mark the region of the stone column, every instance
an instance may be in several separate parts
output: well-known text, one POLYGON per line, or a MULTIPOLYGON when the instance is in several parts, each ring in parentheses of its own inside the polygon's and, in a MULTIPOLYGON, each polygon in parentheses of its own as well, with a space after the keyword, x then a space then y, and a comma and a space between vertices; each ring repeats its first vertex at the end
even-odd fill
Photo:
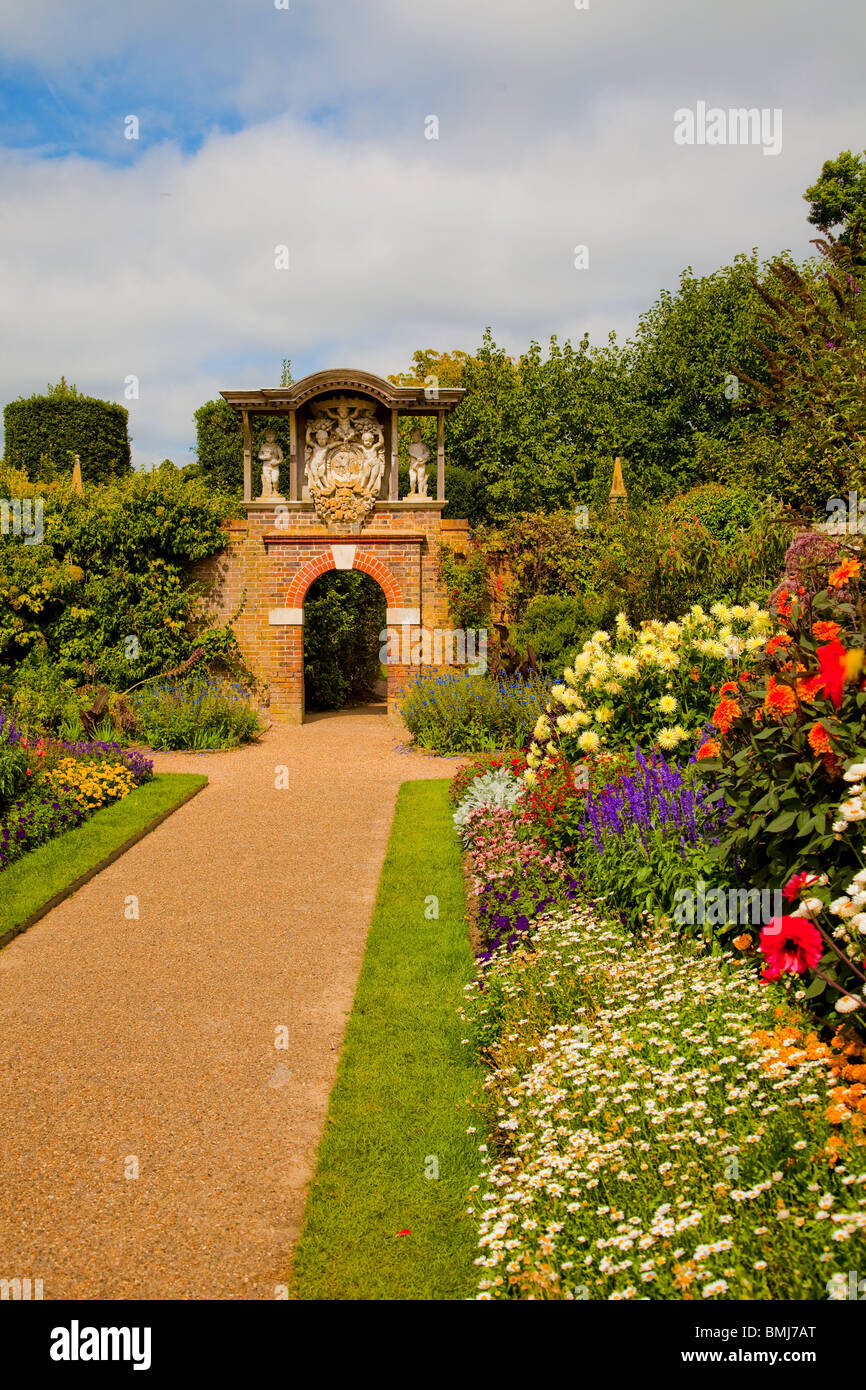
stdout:
POLYGON ((391 410, 391 452, 389 498, 392 501, 397 501, 399 494, 399 447, 398 414, 396 409, 391 410))
POLYGON ((437 413, 437 500, 445 501, 445 463, 444 440, 444 411, 440 409, 437 413))
POLYGON ((290 457, 290 501, 295 502, 299 500, 300 493, 299 484, 299 470, 296 410, 289 411, 290 457))
POLYGON ((242 414, 243 440, 243 497, 245 502, 252 501, 252 445, 250 424, 248 411, 243 409, 242 414))

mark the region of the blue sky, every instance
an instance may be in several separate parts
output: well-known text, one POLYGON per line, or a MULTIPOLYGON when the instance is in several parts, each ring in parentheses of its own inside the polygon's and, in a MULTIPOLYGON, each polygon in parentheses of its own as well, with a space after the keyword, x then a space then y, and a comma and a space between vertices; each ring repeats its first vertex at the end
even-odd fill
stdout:
POLYGON ((4 195, 0 204, 3 402, 65 376, 81 389, 126 403, 137 464, 192 457, 192 411, 221 388, 277 384, 282 356, 291 356, 296 375, 337 364, 386 372, 406 368, 415 347, 474 348, 487 324, 512 352, 532 338, 629 335, 639 314, 686 264, 708 272, 743 250, 808 252, 803 190, 839 149, 866 147, 866 103, 861 72, 866 23, 862 0, 828 0, 819 11, 807 1, 593 0, 580 12, 571 0, 366 0, 294 0, 278 11, 272 0, 152 0, 144 7, 113 0, 0 0, 0 150, 4 195), (782 109, 783 141, 778 157, 747 146, 676 147, 673 111, 697 104, 782 109), (574 268, 574 245, 590 246, 589 270, 574 268), (274 267, 278 245, 289 246, 289 270, 274 267), (138 377, 139 399, 124 399, 124 381, 138 377), (123 138, 128 116, 138 119, 139 139, 123 138), (439 120, 438 140, 424 138, 431 114, 439 120))

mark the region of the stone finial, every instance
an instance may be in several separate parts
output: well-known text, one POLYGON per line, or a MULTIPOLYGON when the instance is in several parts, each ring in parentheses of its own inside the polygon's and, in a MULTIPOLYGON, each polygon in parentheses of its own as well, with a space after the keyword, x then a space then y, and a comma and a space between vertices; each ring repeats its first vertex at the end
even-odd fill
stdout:
POLYGON ((71 483, 72 491, 83 497, 84 488, 83 487, 83 480, 80 457, 75 453, 71 483))
POLYGON ((609 500, 620 500, 627 501, 627 491, 624 482, 620 457, 616 457, 614 461, 613 477, 609 500))

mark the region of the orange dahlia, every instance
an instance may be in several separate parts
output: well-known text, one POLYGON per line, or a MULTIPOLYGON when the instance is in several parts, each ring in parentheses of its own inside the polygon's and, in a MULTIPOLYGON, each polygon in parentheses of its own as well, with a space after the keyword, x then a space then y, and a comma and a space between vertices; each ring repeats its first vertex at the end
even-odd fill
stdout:
POLYGON ((839 634, 842 630, 840 624, 827 620, 818 620, 813 624, 812 631, 814 637, 821 642, 832 642, 839 634))
POLYGON ((818 698, 824 687, 823 677, 819 674, 808 677, 802 678, 797 681, 796 692, 799 699, 804 701, 811 702, 818 698))
POLYGON ((723 696, 712 716, 712 722, 722 734, 727 734, 734 719, 740 715, 741 711, 740 705, 735 701, 723 696))
POLYGON ((788 634, 781 633, 773 636, 768 643, 765 650, 767 655, 773 655, 779 648, 783 649, 791 643, 792 639, 788 634))
POLYGON ((794 712, 797 706, 797 700, 794 691, 788 686, 778 684, 775 676, 770 676, 764 706, 766 713, 774 718, 779 719, 794 712))
POLYGON ((698 760, 719 756, 721 745, 717 740, 708 739, 699 749, 696 756, 698 760))
POLYGON ((858 577, 861 571, 861 562, 855 558, 847 558, 828 576, 828 587, 839 588, 844 587, 848 580, 858 577))
POLYGON ((827 731, 821 723, 817 722, 810 731, 808 737, 808 741, 815 755, 819 756, 832 752, 832 747, 829 735, 827 731))

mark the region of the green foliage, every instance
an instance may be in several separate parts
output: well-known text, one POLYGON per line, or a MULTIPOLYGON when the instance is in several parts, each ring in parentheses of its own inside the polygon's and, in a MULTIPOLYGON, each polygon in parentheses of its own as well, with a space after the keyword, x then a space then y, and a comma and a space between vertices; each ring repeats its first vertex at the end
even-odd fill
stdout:
POLYGON ((557 639, 553 632, 564 622, 563 641, 570 626, 576 633, 609 627, 620 609, 635 623, 657 617, 673 619, 694 603, 713 602, 719 593, 730 602, 749 602, 762 595, 778 574, 791 529, 775 506, 757 500, 743 487, 705 484, 673 499, 640 507, 618 506, 588 514, 586 527, 576 527, 573 513, 525 514, 478 533, 477 541, 488 557, 490 592, 516 623, 519 643, 530 642, 540 653, 533 632, 552 659, 557 639), (539 601, 546 596, 579 600, 573 603, 547 607, 539 601))
POLYGON ((849 149, 840 153, 835 160, 824 161, 819 179, 805 191, 804 197, 810 204, 808 221, 825 232, 841 225, 843 229, 839 237, 841 242, 849 245, 854 225, 866 225, 866 153, 854 155, 849 149))
POLYGON ((546 698, 545 687, 537 680, 495 679, 462 671, 452 671, 431 675, 421 671, 415 676, 401 696, 400 711, 407 728, 419 746, 444 755, 455 755, 509 749, 526 745, 546 698))
POLYGON ((482 550, 472 549, 467 556, 458 556, 446 543, 440 543, 437 555, 437 570, 440 583, 444 585, 448 598, 449 612, 457 627, 465 631, 482 629, 486 626, 488 605, 487 574, 486 560, 482 550))
POLYGON ((80 454, 85 485, 99 484, 131 472, 130 445, 128 435, 128 412, 119 404, 85 396, 63 380, 44 394, 37 394, 8 403, 4 409, 5 454, 8 464, 26 472, 33 481, 49 481, 71 475, 74 454, 80 454))
POLYGON ((250 703, 249 694, 241 685, 224 680, 192 678, 184 681, 166 682, 147 688, 129 697, 137 722, 149 745, 157 750, 233 748, 254 738, 261 726, 257 713, 250 703))
POLYGON ((615 618, 615 611, 582 595, 550 595, 540 594, 531 600, 517 629, 517 639, 519 647, 531 646, 540 660, 545 674, 552 676, 561 672, 569 663, 585 638, 602 624, 602 620, 615 618))
POLYGON ((74 681, 62 677, 54 664, 39 651, 15 667, 0 685, 0 695, 3 705, 13 713, 17 722, 27 729, 56 733, 74 729, 79 725, 80 700, 77 696, 74 681))
POLYGON ((559 510, 549 514, 536 511, 517 515, 498 526, 482 529, 477 540, 489 558, 492 573, 491 587, 499 604, 506 607, 516 620, 521 620, 531 600, 537 595, 586 593, 591 590, 594 565, 603 543, 597 517, 590 517, 588 527, 577 527, 574 513, 559 510), (507 571, 507 579, 496 577, 495 570, 501 566, 507 571))
POLYGON ((863 245, 858 234, 848 244, 829 236, 816 241, 822 265, 801 270, 780 259, 773 264, 774 287, 753 283, 765 307, 762 336, 756 342, 767 364, 762 381, 756 380, 743 368, 740 374, 766 409, 775 412, 801 452, 820 461, 820 475, 831 491, 811 500, 813 509, 822 510, 825 500, 849 487, 862 487, 866 476, 866 270, 859 256, 863 245))
MULTIPOLYGON (((189 578, 189 565, 221 550, 226 542, 222 522, 234 511, 233 503, 172 469, 138 474, 77 496, 64 484, 48 484, 38 490, 44 501, 44 539, 41 545, 26 545, 15 535, 0 537, 0 681, 26 677, 22 666, 50 664, 61 681, 99 681, 120 690, 167 670, 187 658, 199 624, 196 614, 197 593, 189 578)), ((0 490, 7 484, 0 469, 0 490)))
POLYGON ((8 713, 0 710, 0 815, 11 804, 22 791, 27 784, 28 754, 27 749, 22 746, 21 742, 10 737, 13 727, 12 721, 7 717, 8 713))
POLYGON ((386 602, 381 588, 368 576, 359 571, 323 574, 311 587, 305 605, 304 651, 305 702, 309 709, 340 709, 351 696, 368 697, 381 675, 379 652, 386 620, 386 602))
POLYGON ((690 267, 682 272, 676 294, 664 289, 653 306, 641 316, 635 337, 626 350, 626 377, 621 405, 624 421, 617 448, 629 462, 638 492, 646 496, 669 496, 702 481, 699 449, 705 438, 725 443, 736 437, 746 415, 751 429, 764 427, 764 416, 732 377, 745 368, 754 378, 762 376, 762 357, 753 340, 760 325, 762 304, 757 285, 768 276, 769 267, 759 265, 755 254, 735 257, 734 263, 707 276, 695 276, 690 267))
MULTIPOLYGON (((197 437, 196 452, 198 473, 211 487, 229 497, 243 498, 243 433, 241 417, 223 398, 205 403, 194 412, 197 437)), ((272 428, 287 460, 290 455, 289 420, 286 414, 269 415, 251 414, 250 419, 252 446, 252 494, 257 497, 261 489, 261 464, 258 457, 267 429, 272 428)))

